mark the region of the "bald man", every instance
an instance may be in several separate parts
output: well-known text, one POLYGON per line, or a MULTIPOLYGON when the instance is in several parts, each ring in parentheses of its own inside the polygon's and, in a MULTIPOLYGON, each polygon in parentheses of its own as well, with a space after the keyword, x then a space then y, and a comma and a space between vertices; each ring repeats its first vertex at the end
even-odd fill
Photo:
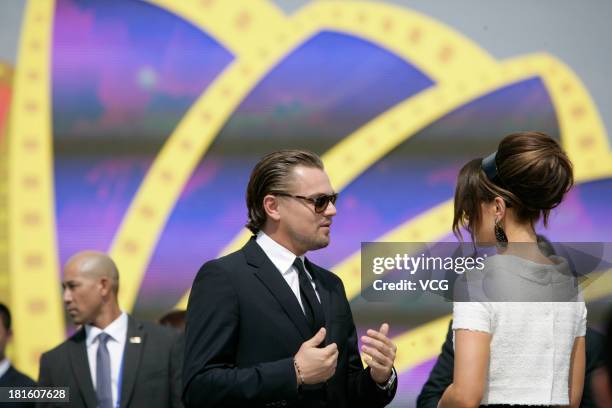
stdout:
MULTIPOLYGON (((63 278, 63 299, 68 313, 75 324, 82 326, 73 336, 41 357, 39 381, 39 386, 70 387, 70 407, 110 408, 123 407, 181 407, 181 384, 182 340, 178 332, 152 323, 138 321, 120 310, 118 302, 119 274, 115 263, 104 252, 86 251, 75 255, 65 264, 63 278)), ((58 403, 59 408, 67 405, 58 403)), ((53 403, 42 406, 55 406, 53 403)))

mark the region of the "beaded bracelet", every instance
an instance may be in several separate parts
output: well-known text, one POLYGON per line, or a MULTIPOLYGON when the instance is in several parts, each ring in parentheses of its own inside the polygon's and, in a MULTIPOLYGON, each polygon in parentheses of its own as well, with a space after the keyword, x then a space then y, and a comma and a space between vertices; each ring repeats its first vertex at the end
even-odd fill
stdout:
POLYGON ((301 372, 297 362, 295 358, 293 359, 294 365, 294 366, 298 374, 298 386, 300 386, 305 383, 301 372))

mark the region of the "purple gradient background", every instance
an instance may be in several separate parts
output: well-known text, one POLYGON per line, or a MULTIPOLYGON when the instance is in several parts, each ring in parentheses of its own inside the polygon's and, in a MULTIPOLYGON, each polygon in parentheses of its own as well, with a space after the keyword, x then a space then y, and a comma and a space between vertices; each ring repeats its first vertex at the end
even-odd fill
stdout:
POLYGON ((54 135, 56 205, 60 261, 64 263, 71 254, 84 248, 107 250, 138 187, 164 141, 195 100, 233 58, 230 53, 208 35, 165 11, 141 1, 111 1, 99 2, 59 0, 56 7, 53 37, 52 72, 53 82, 52 92, 54 135), (143 69, 149 73, 149 81, 139 80, 143 69))
POLYGON ((136 310, 150 310, 168 301, 159 311, 172 307, 184 292, 185 283, 195 275, 203 260, 216 257, 229 242, 240 232, 245 222, 244 191, 251 170, 258 158, 270 150, 286 147, 303 147, 322 154, 349 134, 391 106, 431 85, 431 81, 405 62, 365 41, 339 34, 326 32, 318 34, 293 52, 261 81, 247 97, 228 121, 188 182, 168 222, 149 267, 136 310), (381 70, 364 69, 358 61, 365 61, 366 68, 374 64, 380 66, 381 70), (359 75, 346 73, 352 64, 359 75), (177 260, 177 252, 190 254, 177 260), (347 82, 360 85, 354 87, 348 86, 347 82))

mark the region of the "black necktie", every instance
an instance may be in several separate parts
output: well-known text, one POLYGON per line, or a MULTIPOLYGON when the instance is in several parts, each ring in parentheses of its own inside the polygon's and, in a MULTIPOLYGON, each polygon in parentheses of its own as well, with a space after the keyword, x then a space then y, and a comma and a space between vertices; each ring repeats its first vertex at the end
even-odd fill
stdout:
POLYGON ((306 318, 306 319, 312 330, 313 334, 317 332, 322 327, 325 325, 325 319, 323 309, 321 304, 317 297, 303 264, 302 260, 297 256, 292 265, 297 269, 299 278, 300 296, 306 318))

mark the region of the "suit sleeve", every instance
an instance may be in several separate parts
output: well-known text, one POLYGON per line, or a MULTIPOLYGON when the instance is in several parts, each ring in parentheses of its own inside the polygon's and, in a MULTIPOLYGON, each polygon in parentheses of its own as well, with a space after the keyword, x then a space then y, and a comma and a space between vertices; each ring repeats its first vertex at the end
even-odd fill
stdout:
MULTIPOLYGON (((40 361, 38 382, 37 386, 42 387, 51 387, 55 385, 52 379, 51 372, 51 366, 49 363, 49 355, 46 353, 42 353, 40 361)), ((38 402, 35 407, 42 408, 52 407, 53 403, 38 402)))
POLYGON ((173 343, 171 350, 169 375, 170 385, 170 390, 171 408, 182 408, 183 406, 181 398, 182 390, 182 374, 184 346, 184 337, 182 334, 177 337, 173 343))
POLYGON ((52 386, 53 384, 50 377, 49 366, 48 361, 48 356, 45 352, 41 355, 39 369, 38 385, 42 387, 48 386, 52 386))
POLYGON ((443 344, 441 352, 431 372, 427 381, 424 385, 417 399, 417 408, 436 408, 438 403, 447 387, 453 382, 454 357, 452 323, 451 321, 444 344, 443 344))
POLYGON ((346 307, 349 312, 350 335, 347 339, 346 345, 348 356, 348 388, 347 393, 350 407, 383 407, 390 403, 393 399, 397 388, 397 378, 391 389, 387 390, 379 388, 371 377, 369 367, 365 369, 359 352, 356 328, 352 316, 342 281, 339 280, 339 284, 346 307))
POLYGON ((240 321, 239 303, 236 293, 228 277, 216 260, 203 265, 194 282, 188 303, 186 332, 184 370, 183 379, 184 383, 183 400, 186 406, 226 407, 231 406, 243 406, 257 402, 297 398, 297 384, 292 357, 276 361, 262 363, 246 368, 237 367, 235 363, 240 321))

